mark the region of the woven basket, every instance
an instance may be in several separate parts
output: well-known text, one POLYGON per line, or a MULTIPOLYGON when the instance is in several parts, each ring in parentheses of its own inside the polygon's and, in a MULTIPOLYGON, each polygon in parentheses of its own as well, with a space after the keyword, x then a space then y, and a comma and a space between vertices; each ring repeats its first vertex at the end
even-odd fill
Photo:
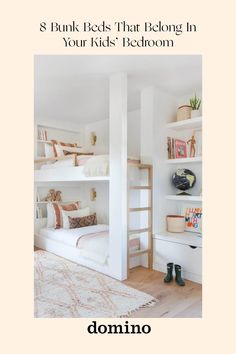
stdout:
POLYGON ((185 228, 185 218, 184 216, 176 215, 167 215, 167 231, 170 232, 174 232, 178 233, 184 232, 185 228))
POLYGON ((191 106, 187 105, 182 105, 184 106, 180 106, 177 111, 177 121, 181 121, 183 120, 190 119, 191 117, 191 113, 192 109, 191 106))

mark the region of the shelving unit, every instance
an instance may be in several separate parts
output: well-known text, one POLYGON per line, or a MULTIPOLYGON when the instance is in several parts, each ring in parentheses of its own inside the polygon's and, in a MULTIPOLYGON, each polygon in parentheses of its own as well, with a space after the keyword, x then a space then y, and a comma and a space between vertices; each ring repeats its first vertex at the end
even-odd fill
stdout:
MULTIPOLYGON (((154 147, 155 155, 154 159, 155 163, 154 172, 154 190, 156 191, 154 203, 154 215, 156 216, 154 224, 153 244, 154 254, 154 269, 165 273, 167 263, 172 262, 179 264, 183 267, 183 278, 201 283, 202 245, 202 238, 200 233, 190 232, 173 233, 167 231, 167 215, 184 215, 186 208, 202 208, 201 184, 202 178, 201 133, 203 120, 202 116, 174 122, 176 118, 177 107, 188 101, 192 94, 191 92, 187 93, 183 96, 179 95, 170 95, 167 93, 159 92, 157 114, 159 114, 159 119, 155 128, 155 133, 158 138, 154 147), (181 168, 185 168, 193 171, 196 176, 196 182, 190 191, 191 195, 175 195, 179 192, 172 183, 172 177, 176 170, 181 168), (178 158, 168 159, 168 155, 176 156, 175 146, 175 139, 186 142, 191 139, 194 130, 196 133, 196 157, 190 157, 190 144, 186 144, 187 158, 178 158)), ((201 97, 200 90, 197 96, 201 97)))
POLYGON ((167 231, 164 231, 157 234, 153 235, 153 238, 162 240, 167 241, 180 243, 188 245, 191 245, 195 247, 202 247, 202 239, 201 234, 197 233, 190 232, 178 233, 171 233, 167 231))
POLYGON ((52 142, 47 140, 43 140, 37 139, 37 143, 51 144, 52 144, 52 142))
MULTIPOLYGON (((73 203, 74 202, 75 204, 75 201, 69 200, 64 200, 66 201, 62 200, 64 201, 53 201, 53 203, 63 203, 61 204, 66 203, 73 203)), ((36 201, 36 204, 46 204, 50 202, 51 201, 36 201)))
POLYGON ((196 118, 195 118, 179 121, 171 123, 168 123, 167 126, 168 129, 171 129, 180 131, 188 129, 200 129, 202 126, 202 117, 198 117, 196 118))
POLYGON ((177 164, 194 163, 201 163, 202 161, 202 156, 198 156, 194 157, 180 158, 171 159, 167 159, 167 161, 166 162, 170 164, 177 164))
POLYGON ((166 199, 176 201, 181 201, 198 202, 202 202, 202 196, 194 196, 190 195, 192 196, 182 195, 166 195, 166 199))
POLYGON ((51 139, 54 139, 59 141, 77 143, 77 147, 81 149, 81 142, 79 145, 78 141, 80 141, 80 133, 69 129, 53 127, 47 125, 37 124, 36 122, 35 127, 35 157, 37 156, 41 158, 46 156, 46 151, 47 145, 52 145, 51 139), (40 131, 45 131, 47 135, 41 135, 40 131))

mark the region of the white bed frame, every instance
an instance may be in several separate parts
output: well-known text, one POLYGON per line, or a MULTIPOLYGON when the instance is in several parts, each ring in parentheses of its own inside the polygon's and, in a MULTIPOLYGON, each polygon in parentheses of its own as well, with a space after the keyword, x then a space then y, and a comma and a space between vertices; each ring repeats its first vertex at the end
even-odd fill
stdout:
POLYGON ((45 169, 36 169, 34 172, 34 178, 35 182, 59 182, 64 181, 69 182, 100 181, 109 181, 109 176, 87 177, 83 174, 83 166, 75 166, 75 159, 76 155, 71 154, 66 156, 56 157, 42 158, 34 160, 35 164, 41 164, 47 162, 52 162, 65 160, 74 157, 73 165, 69 166, 54 168, 56 167, 45 169))
POLYGON ((69 246, 60 242, 53 240, 50 239, 46 237, 35 235, 34 238, 34 242, 35 246, 39 248, 55 254, 59 256, 67 259, 74 262, 102 273, 108 275, 108 276, 112 276, 112 274, 110 273, 108 265, 99 265, 99 264, 81 256, 80 256, 79 252, 81 251, 75 247, 69 246))

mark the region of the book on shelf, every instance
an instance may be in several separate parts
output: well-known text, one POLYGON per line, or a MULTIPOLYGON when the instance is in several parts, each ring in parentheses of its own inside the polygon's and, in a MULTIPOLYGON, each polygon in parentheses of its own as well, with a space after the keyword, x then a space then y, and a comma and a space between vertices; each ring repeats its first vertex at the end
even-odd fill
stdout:
POLYGON ((47 141, 48 139, 47 130, 43 129, 39 129, 38 132, 38 140, 47 141))

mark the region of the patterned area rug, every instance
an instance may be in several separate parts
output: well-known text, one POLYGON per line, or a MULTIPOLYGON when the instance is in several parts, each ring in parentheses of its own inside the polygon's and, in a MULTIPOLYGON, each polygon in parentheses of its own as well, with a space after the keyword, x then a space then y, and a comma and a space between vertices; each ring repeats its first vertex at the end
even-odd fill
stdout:
POLYGON ((38 251, 33 253, 35 254, 35 317, 54 318, 104 317, 127 317, 133 312, 145 307, 150 307, 156 304, 158 300, 147 294, 127 286, 116 280, 95 271, 93 271, 74 263, 66 260, 55 255, 44 251, 38 251))

